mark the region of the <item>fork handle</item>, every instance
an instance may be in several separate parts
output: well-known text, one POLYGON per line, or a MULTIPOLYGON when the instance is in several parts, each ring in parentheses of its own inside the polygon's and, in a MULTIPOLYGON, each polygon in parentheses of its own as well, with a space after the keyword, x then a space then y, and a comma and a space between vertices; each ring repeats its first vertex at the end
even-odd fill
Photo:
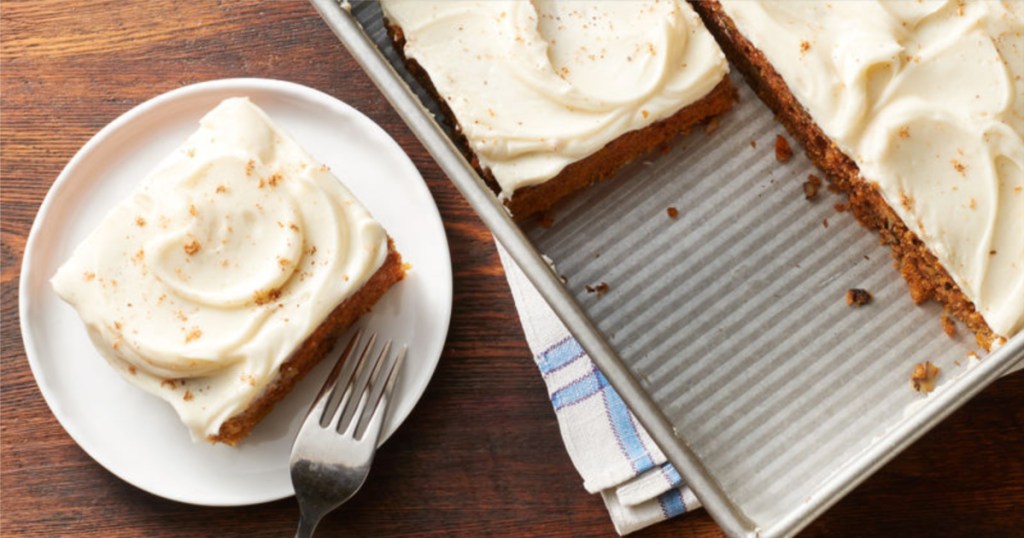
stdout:
POLYGON ((315 529, 319 522, 320 517, 313 516, 309 516, 305 513, 300 512, 300 516, 298 526, 296 533, 296 538, 312 538, 315 529))

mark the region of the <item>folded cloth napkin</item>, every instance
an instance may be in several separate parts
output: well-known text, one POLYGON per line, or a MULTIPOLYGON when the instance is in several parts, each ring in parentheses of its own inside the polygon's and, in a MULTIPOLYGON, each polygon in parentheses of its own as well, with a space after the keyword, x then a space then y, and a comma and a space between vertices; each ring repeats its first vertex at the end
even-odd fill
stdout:
POLYGON ((616 392, 504 249, 498 243, 498 249, 529 346, 546 385, 568 454, 582 477, 584 487, 588 492, 601 494, 617 532, 623 535, 700 507, 700 503, 616 392))

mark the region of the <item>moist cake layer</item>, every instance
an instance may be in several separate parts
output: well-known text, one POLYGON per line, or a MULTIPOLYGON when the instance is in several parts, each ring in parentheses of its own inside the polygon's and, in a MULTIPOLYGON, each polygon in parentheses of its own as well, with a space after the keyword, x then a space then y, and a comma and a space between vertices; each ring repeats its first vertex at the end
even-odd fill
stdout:
POLYGON ((327 168, 317 163, 247 98, 227 99, 201 119, 199 129, 147 176, 133 193, 111 211, 51 279, 56 293, 78 311, 96 348, 129 381, 169 402, 197 440, 217 436, 224 422, 246 410, 278 380, 279 370, 340 304, 355 295, 389 258, 389 239, 384 230, 327 168))
MULTIPOLYGON (((546 183, 571 165, 592 156, 621 135, 672 119, 680 110, 705 98, 722 84, 728 69, 723 55, 692 9, 685 2, 640 2, 504 1, 458 2, 410 0, 386 0, 381 3, 386 17, 402 43, 403 55, 429 76, 430 84, 452 114, 474 158, 499 189, 501 198, 514 200, 516 191, 546 183)), ((732 103, 731 87, 721 91, 725 105, 702 117, 721 112, 732 103)))
MULTIPOLYGON (((909 231, 920 240, 996 335, 1008 337, 1021 330, 1024 320, 1024 82, 1024 6, 1011 2, 771 2, 723 0, 720 5, 696 4, 716 27, 733 27, 742 37, 720 30, 726 49, 744 57, 736 63, 753 71, 760 94, 788 90, 837 149, 854 161, 858 171, 909 231), (784 80, 784 88, 772 88, 772 73, 784 80), (770 63, 771 74, 758 63, 770 63)), ((930 278, 923 263, 901 267, 909 280, 930 278)), ((897 257, 922 258, 909 240, 897 257)), ((807 147, 819 166, 828 151, 807 147)), ((768 97, 769 104, 785 105, 785 98, 768 97)), ((799 121, 789 121, 791 130, 800 130, 799 121)), ((860 198, 871 198, 870 193, 861 190, 860 198)), ((872 222, 877 227, 888 227, 886 222, 872 222)))

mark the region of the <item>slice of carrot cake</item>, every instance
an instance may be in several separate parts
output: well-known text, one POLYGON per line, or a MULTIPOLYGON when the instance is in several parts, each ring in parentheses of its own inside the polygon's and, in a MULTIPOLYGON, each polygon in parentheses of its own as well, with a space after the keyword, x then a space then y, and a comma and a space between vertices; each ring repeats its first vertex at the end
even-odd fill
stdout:
POLYGON ((878 229, 917 302, 935 298, 972 330, 985 348, 1024 329, 1024 48, 1024 3, 983 1, 888 2, 872 1, 855 2, 723 0, 692 3, 729 57, 795 138, 801 141, 809 157, 849 199, 853 213, 866 227, 878 229))
POLYGON ((337 336, 405 275, 401 259, 385 230, 325 166, 319 165, 247 98, 231 98, 202 117, 199 129, 149 174, 129 197, 113 208, 51 279, 55 292, 78 311, 97 350, 126 380, 170 403, 195 439, 236 444, 332 347, 337 336))
POLYGON ((384 0, 380 4, 397 47, 413 72, 435 95, 458 132, 463 152, 519 221, 547 208, 564 196, 612 174, 627 162, 670 141, 674 136, 701 121, 730 109, 737 96, 727 78, 727 61, 695 12, 683 0, 651 1, 494 0, 490 1, 384 0))

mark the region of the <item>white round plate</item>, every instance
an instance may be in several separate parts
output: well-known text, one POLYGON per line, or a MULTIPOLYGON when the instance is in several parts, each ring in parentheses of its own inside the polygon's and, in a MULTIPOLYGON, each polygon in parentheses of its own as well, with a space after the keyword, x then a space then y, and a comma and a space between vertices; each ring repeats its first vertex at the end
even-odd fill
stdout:
POLYGON ((198 127, 198 120, 225 98, 246 95, 318 160, 329 166, 381 222, 412 269, 357 325, 379 330, 410 346, 382 434, 385 440, 409 414, 426 387, 438 362, 447 332, 452 302, 452 275, 448 245, 438 210, 420 174, 398 144, 370 119, 335 98, 302 85, 266 79, 229 79, 202 83, 174 90, 137 106, 102 129, 72 159, 54 183, 40 209, 28 238, 20 282, 20 321, 27 356, 38 385, 51 410, 69 434, 92 458, 125 481, 161 497, 201 505, 222 506, 255 504, 293 495, 288 468, 291 443, 304 415, 334 361, 330 357, 309 374, 237 448, 194 442, 169 405, 124 381, 94 349, 76 313, 52 292, 48 280, 115 203, 128 196, 147 173, 198 127))

